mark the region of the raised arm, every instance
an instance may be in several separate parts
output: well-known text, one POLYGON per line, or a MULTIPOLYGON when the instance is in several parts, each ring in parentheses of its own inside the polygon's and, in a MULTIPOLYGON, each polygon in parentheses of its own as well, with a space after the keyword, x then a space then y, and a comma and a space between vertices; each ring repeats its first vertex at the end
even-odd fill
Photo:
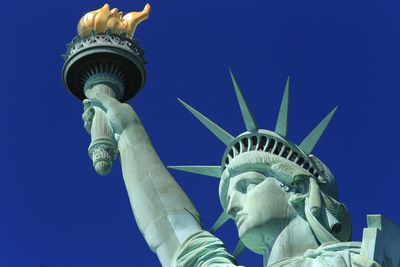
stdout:
POLYGON ((129 104, 123 104, 111 97, 103 93, 92 94, 91 100, 84 100, 85 110, 83 116, 86 129, 90 129, 94 112, 93 104, 103 108, 112 127, 114 129, 121 161, 123 176, 134 216, 140 230, 151 249, 156 253, 163 266, 171 266, 173 258, 181 244, 191 236, 202 230, 198 213, 193 205, 186 195, 167 170, 155 151, 145 130, 138 116, 129 104))

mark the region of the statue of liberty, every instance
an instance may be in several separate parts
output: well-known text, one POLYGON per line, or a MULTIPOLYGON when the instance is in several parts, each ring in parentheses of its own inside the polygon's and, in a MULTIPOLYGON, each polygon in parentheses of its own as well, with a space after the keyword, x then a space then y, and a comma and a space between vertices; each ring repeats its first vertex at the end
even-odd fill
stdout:
MULTIPOLYGON (((162 266, 177 266, 181 267, 204 266, 220 267, 225 266, 239 266, 235 258, 245 247, 264 257, 264 266, 278 267, 333 266, 400 266, 400 233, 399 228, 379 215, 369 217, 362 242, 351 241, 351 220, 346 206, 339 201, 335 178, 326 165, 311 153, 334 115, 336 108, 331 111, 309 134, 298 146, 288 139, 289 78, 286 84, 274 131, 259 129, 234 76, 230 73, 245 125, 245 131, 234 137, 183 101, 179 100, 195 117, 227 146, 220 165, 211 166, 169 166, 174 169, 220 178, 219 197, 223 212, 209 232, 201 227, 200 216, 187 196, 176 182, 158 156, 141 121, 131 106, 123 102, 125 95, 120 93, 126 81, 116 72, 111 73, 111 66, 89 70, 84 85, 84 111, 83 115, 84 125, 93 138, 96 117, 102 116, 111 141, 120 157, 123 176, 136 222, 150 248, 157 254, 162 266), (234 219, 240 241, 234 253, 230 254, 225 248, 223 242, 211 234, 229 219, 234 219)), ((130 16, 136 24, 129 24, 129 15, 125 22, 117 9, 110 10, 107 4, 100 10, 110 17, 119 19, 119 24, 110 28, 110 21, 103 16, 104 28, 113 29, 101 40, 93 30, 91 38, 97 38, 97 42, 109 38, 126 38, 118 36, 128 24, 128 36, 132 37, 134 29, 139 22, 147 17, 150 7, 146 6, 145 10, 130 16)), ((99 150, 90 153, 97 171, 110 166, 109 162, 97 160, 106 152, 114 150, 94 145, 99 150)), ((89 36, 86 23, 97 15, 92 15, 82 18, 77 31, 82 37, 89 36)), ((72 85, 67 83, 71 91, 72 85)))

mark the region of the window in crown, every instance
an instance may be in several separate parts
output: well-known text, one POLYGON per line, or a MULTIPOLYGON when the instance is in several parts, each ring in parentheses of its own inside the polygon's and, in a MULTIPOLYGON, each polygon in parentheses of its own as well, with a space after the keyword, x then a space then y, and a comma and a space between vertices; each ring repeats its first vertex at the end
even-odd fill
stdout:
POLYGON ((252 143, 251 151, 252 150, 256 150, 258 142, 258 140, 257 136, 253 136, 251 137, 252 143))
POLYGON ((229 154, 233 159, 234 155, 234 152, 232 148, 229 152, 229 154))
POLYGON ((266 151, 269 152, 271 152, 275 144, 275 140, 274 139, 270 139, 270 140, 267 147, 266 151))
POLYGON ((296 157, 297 159, 298 154, 295 152, 293 152, 289 159, 291 161, 295 161, 296 157))
POLYGON ((303 164, 304 160, 304 158, 300 157, 298 161, 295 163, 299 165, 303 164))
POLYGON ((280 150, 281 151, 283 144, 280 142, 279 141, 273 153, 277 155, 279 155, 280 150))
POLYGON ((248 139, 247 138, 243 138, 241 141, 243 146, 243 152, 247 151, 247 149, 249 145, 248 139))
POLYGON ((313 168, 310 168, 308 171, 313 174, 314 170, 313 168))
POLYGON ((284 158, 288 158, 287 157, 289 154, 291 150, 289 147, 286 147, 283 152, 281 156, 284 158))
POLYGON ((237 142, 234 146, 237 152, 238 155, 241 151, 240 150, 240 142, 237 142))
POLYGON ((259 145, 258 150, 263 151, 267 142, 267 138, 265 136, 261 136, 259 145))
POLYGON ((310 166, 310 164, 306 162, 303 167, 304 169, 308 170, 308 169, 310 166))

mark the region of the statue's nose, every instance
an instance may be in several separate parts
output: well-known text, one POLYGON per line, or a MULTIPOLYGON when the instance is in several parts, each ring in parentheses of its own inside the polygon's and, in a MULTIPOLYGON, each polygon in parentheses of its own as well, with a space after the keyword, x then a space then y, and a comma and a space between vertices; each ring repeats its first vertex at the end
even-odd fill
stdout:
POLYGON ((235 193, 231 194, 231 197, 230 195, 229 200, 227 208, 227 213, 234 219, 239 211, 242 210, 242 201, 243 195, 239 192, 236 191, 235 193))

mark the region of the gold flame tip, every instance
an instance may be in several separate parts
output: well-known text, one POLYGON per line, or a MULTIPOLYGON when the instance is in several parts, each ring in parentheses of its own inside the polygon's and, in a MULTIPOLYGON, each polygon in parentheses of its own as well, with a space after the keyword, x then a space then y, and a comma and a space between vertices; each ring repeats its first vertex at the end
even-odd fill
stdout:
POLYGON ((147 12, 148 14, 151 10, 151 7, 149 3, 147 3, 144 8, 143 11, 147 12))
POLYGON ((147 3, 144 7, 142 11, 138 12, 130 12, 125 15, 116 8, 111 9, 107 2, 102 8, 86 13, 80 20, 78 24, 77 29, 78 34, 82 37, 88 36, 93 29, 96 32, 104 32, 109 29, 113 33, 117 34, 126 33, 129 38, 133 38, 134 31, 139 23, 148 18, 151 10, 151 6, 147 3))

